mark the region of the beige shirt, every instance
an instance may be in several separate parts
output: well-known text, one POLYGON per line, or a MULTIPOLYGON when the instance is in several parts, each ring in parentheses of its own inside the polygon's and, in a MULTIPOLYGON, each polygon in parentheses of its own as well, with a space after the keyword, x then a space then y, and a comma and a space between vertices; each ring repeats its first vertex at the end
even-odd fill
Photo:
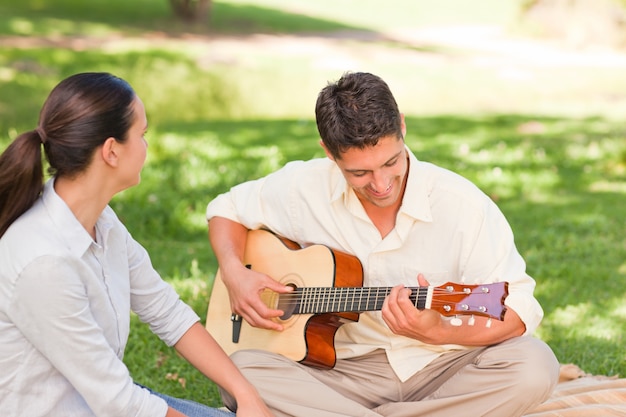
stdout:
MULTIPOLYGON (((281 169, 263 178, 238 185, 213 200, 207 207, 207 220, 217 215, 238 222, 250 229, 264 228, 299 243, 303 247, 320 244, 355 255, 361 261, 364 271, 364 286, 417 286, 417 275, 422 272, 433 287, 449 282, 475 284, 509 281, 509 294, 505 304, 517 312, 526 326, 526 335, 534 332, 544 313, 533 295, 535 282, 525 271, 525 263, 515 247, 512 231, 502 213, 492 201, 474 185, 457 174, 431 164, 419 161, 409 150, 410 169, 404 198, 398 214, 395 229, 383 239, 335 163, 326 158, 292 162, 281 169)), ((339 329, 334 342, 339 359, 363 355, 376 349, 385 349, 391 366, 403 382, 443 352, 467 348, 459 345, 431 345, 402 336, 394 335, 387 327, 379 312, 362 313, 358 322, 346 324, 339 329)))

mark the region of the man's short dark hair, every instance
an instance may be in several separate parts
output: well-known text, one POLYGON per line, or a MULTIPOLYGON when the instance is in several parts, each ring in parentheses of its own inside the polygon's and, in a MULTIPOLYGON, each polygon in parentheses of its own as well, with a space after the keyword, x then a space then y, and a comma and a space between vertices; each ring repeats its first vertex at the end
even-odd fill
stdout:
POLYGON ((371 146, 375 146, 381 138, 393 135, 402 140, 401 116, 394 97, 385 81, 373 74, 361 72, 346 73, 337 81, 329 84, 319 92, 315 108, 317 127, 323 143, 334 158, 340 159, 342 152, 355 147, 361 149, 371 146))

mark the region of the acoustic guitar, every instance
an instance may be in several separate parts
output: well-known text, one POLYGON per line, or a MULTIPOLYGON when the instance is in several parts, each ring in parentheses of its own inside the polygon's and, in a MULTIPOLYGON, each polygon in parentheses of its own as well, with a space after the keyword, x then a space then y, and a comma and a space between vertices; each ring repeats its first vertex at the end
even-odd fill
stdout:
MULTIPOLYGON (((276 319, 285 329, 281 332, 253 327, 231 312, 228 293, 218 269, 209 303, 206 324, 206 328, 228 354, 244 349, 260 349, 277 353, 310 366, 321 368, 332 368, 336 360, 334 345, 335 333, 341 325, 349 321, 358 321, 360 312, 381 310, 385 298, 393 287, 363 287, 363 272, 361 263, 356 257, 330 248, 324 245, 314 245, 304 248, 264 230, 252 230, 248 232, 243 262, 253 270, 266 274, 285 285, 292 286, 294 291, 285 295, 267 290, 260 295, 269 308, 282 310, 285 315, 276 319)), ((508 285, 505 281, 491 284, 468 285, 449 283, 436 287, 412 287, 410 297, 417 309, 432 309, 445 316, 474 315, 502 320, 506 311, 504 301, 508 294, 508 285)))

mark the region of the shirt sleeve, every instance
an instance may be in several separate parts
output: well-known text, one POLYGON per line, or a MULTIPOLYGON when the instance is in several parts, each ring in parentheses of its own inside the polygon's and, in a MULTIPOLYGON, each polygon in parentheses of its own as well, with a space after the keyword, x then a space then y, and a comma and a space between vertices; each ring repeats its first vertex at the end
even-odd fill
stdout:
POLYGON ((226 218, 241 224, 252 230, 264 228, 270 228, 273 232, 283 236, 294 236, 293 225, 301 216, 299 203, 293 198, 298 195, 294 192, 294 184, 298 184, 298 180, 304 166, 303 161, 292 161, 280 169, 262 178, 242 183, 233 187, 227 192, 218 196, 208 204, 206 212, 207 221, 217 216, 226 218))
POLYGON ((482 221, 476 221, 475 239, 467 256, 466 262, 465 275, 481 282, 496 282, 507 281, 509 293, 505 301, 505 305, 517 313, 526 326, 526 334, 532 334, 537 328, 543 317, 543 310, 533 294, 536 284, 534 279, 527 274, 525 262, 515 246, 513 233, 510 226, 499 208, 490 200, 486 200, 485 207, 482 214, 482 221))
POLYGON ((177 293, 168 283, 164 281, 153 267, 147 251, 128 234, 127 238, 128 256, 130 272, 131 309, 136 313, 141 321, 148 324, 153 332, 169 346, 173 346, 189 329, 192 325, 200 320, 199 316, 187 304, 182 301, 177 293))
POLYGON ((8 311, 11 319, 24 336, 51 365, 57 371, 49 383, 63 384, 68 382, 78 391, 94 414, 100 416, 165 416, 168 407, 164 401, 134 384, 125 365, 108 344, 92 313, 87 286, 80 278, 92 274, 80 260, 54 256, 42 256, 24 268, 17 280, 8 311))

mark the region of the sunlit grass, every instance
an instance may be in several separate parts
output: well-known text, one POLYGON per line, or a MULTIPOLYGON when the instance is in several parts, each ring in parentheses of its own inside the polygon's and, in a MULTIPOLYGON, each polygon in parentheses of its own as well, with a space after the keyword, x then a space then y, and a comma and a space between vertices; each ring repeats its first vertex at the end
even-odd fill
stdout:
MULTIPOLYGON (((210 291, 217 264, 208 244, 204 210, 210 200, 233 185, 269 173, 290 160, 323 156, 312 112, 318 89, 347 70, 369 70, 387 79, 407 119, 407 144, 419 157, 460 173, 479 185, 500 206, 512 225, 518 247, 537 283, 536 293, 546 313, 539 335, 551 345, 561 362, 573 362, 592 373, 626 375, 624 350, 626 294, 623 287, 626 276, 626 224, 623 213, 626 200, 626 128, 623 121, 624 100, 614 92, 626 91, 626 79, 622 68, 577 68, 574 72, 555 67, 497 67, 465 59, 467 52, 455 49, 423 49, 386 39, 362 42, 354 38, 325 41, 320 34, 330 30, 380 31, 390 29, 387 14, 399 13, 398 27, 408 24, 408 8, 380 8, 377 2, 359 2, 363 9, 375 7, 381 14, 346 15, 340 7, 352 10, 353 2, 330 2, 215 1, 214 19, 222 18, 208 32, 171 23, 166 2, 101 0, 80 3, 73 0, 26 0, 11 6, 0 4, 0 33, 34 41, 26 46, 0 44, 0 148, 20 132, 36 127, 38 111, 50 89, 63 77, 79 71, 110 71, 128 80, 145 102, 149 120, 149 154, 140 185, 120 194, 111 203, 134 236, 145 245, 159 271, 204 320, 210 291), (215 34, 250 36, 237 53, 222 44, 205 41, 215 34), (276 44, 260 42, 254 31, 284 33, 276 44), (317 33, 293 40, 288 35, 302 31, 317 33)), ((125 360, 137 381, 173 395, 219 404, 215 387, 151 334, 134 316, 125 360)), ((440 10, 431 9, 423 21, 443 19, 440 10)), ((502 1, 491 2, 503 16, 508 13, 502 1)), ((476 21, 488 23, 488 17, 479 9, 476 21)), ((419 8, 423 2, 406 2, 407 7, 419 8)))
POLYGON ((24 18, 17 18, 9 20, 8 25, 12 32, 17 35, 26 36, 44 36, 50 39, 57 37, 79 33, 90 36, 106 36, 118 33, 113 26, 97 23, 92 23, 66 19, 44 18, 37 22, 24 18), (42 27, 46 29, 41 30, 42 27))

